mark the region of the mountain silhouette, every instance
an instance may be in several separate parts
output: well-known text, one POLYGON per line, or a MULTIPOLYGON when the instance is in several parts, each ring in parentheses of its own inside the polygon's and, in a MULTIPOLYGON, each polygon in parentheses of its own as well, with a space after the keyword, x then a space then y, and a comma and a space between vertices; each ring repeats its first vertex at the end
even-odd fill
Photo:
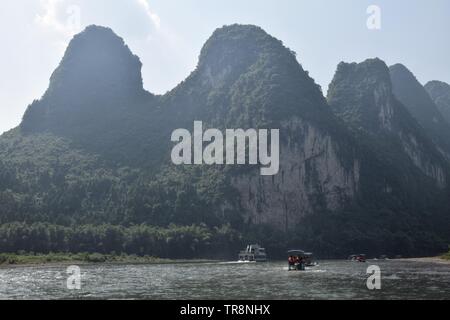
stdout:
MULTIPOLYGON (((350 250, 407 255, 441 251, 448 241, 449 213, 448 163, 446 159, 445 124, 438 130, 430 127, 433 120, 419 111, 429 106, 411 104, 398 93, 403 80, 392 67, 391 72, 381 60, 369 60, 361 64, 340 64, 326 99, 320 88, 298 62, 295 53, 257 26, 236 24, 217 29, 202 48, 197 67, 183 82, 164 95, 155 95, 143 90, 140 61, 111 29, 92 25, 72 39, 60 64, 51 77, 49 87, 43 97, 29 105, 20 126, 0 136, 0 223, 25 223, 41 230, 41 223, 52 226, 92 226, 111 225, 110 234, 99 227, 93 227, 117 251, 130 251, 118 239, 127 238, 140 244, 131 246, 140 253, 152 254, 152 249, 141 244, 149 239, 134 229, 132 238, 129 229, 139 225, 155 228, 183 225, 182 232, 194 232, 196 227, 209 228, 218 238, 217 246, 227 247, 237 239, 260 242, 273 252, 283 252, 286 246, 306 246, 328 256, 346 255, 350 250), (172 131, 179 128, 192 130, 194 121, 203 121, 205 128, 280 129, 280 172, 274 176, 260 176, 258 165, 176 166, 170 160, 172 131)), ((188 234, 193 243, 210 244, 208 235, 188 234)), ((432 107, 438 121, 445 121, 423 88, 426 95, 423 100, 432 107)), ((186 240, 192 253, 197 246, 186 240)), ((405 79, 409 86, 414 82, 409 75, 405 79)), ((17 247, 28 250, 19 241, 17 247)))

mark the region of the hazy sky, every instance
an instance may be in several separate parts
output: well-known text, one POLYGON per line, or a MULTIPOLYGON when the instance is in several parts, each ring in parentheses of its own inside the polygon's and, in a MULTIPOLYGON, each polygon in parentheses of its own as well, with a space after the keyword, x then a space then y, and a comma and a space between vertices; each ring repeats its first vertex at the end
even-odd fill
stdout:
POLYGON ((42 96, 48 84, 49 77, 58 64, 71 37, 88 25, 93 24, 108 26, 124 39, 134 53, 138 55, 143 63, 143 75, 145 88, 154 93, 163 93, 172 88, 186 77, 195 67, 202 45, 216 28, 226 24, 239 23, 260 25, 269 33, 278 38, 298 54, 298 60, 316 81, 325 88, 331 80, 337 65, 340 61, 361 61, 369 57, 379 57, 389 64, 401 62, 413 71, 422 83, 435 79, 450 82, 450 0, 341 0, 303 1, 291 0, 133 0, 6 0, 0 3, 0 133, 18 125, 24 111, 29 103, 42 96), (366 9, 371 5, 377 5, 381 11, 381 30, 369 30, 366 23, 369 16, 366 9))

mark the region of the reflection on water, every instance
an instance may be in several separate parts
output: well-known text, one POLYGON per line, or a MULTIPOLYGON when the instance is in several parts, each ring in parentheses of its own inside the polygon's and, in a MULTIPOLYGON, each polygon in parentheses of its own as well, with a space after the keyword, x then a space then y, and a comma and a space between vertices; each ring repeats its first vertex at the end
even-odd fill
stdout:
POLYGON ((71 291, 66 288, 67 275, 65 266, 52 266, 0 268, 0 299, 147 299, 450 299, 450 266, 442 264, 430 264, 421 262, 395 261, 370 261, 366 264, 343 261, 324 261, 318 266, 303 272, 292 271, 288 272, 285 262, 255 263, 246 264, 232 263, 153 265, 91 265, 81 266, 82 288, 78 291, 71 291), (372 264, 380 266, 382 273, 382 290, 369 291, 366 286, 366 268, 372 264))

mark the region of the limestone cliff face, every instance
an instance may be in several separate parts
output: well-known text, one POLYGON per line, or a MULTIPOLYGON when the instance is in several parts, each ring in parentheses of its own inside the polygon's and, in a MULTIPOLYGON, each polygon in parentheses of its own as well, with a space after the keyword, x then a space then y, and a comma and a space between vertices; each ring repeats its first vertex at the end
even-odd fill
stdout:
POLYGON ((432 141, 417 122, 410 115, 399 102, 395 102, 395 120, 396 124, 391 132, 393 133, 400 142, 402 151, 406 154, 415 166, 427 176, 432 179, 433 179, 437 186, 442 189, 448 185, 448 179, 447 175, 448 169, 448 164, 441 150, 432 141))
MULTIPOLYGON (((358 190, 359 170, 359 161, 352 152, 346 153, 345 145, 353 146, 353 142, 348 140, 348 131, 332 113, 319 87, 298 62, 294 53, 283 45, 281 41, 270 36, 260 28, 252 26, 233 25, 217 30, 205 45, 202 51, 197 69, 181 87, 182 97, 180 101, 189 101, 194 91, 209 92, 201 104, 202 115, 199 116, 211 127, 222 128, 233 128, 280 129, 280 170, 276 176, 261 176, 259 170, 231 172, 230 177, 231 185, 236 189, 241 213, 246 221, 255 224, 267 224, 278 229, 295 228, 306 215, 321 211, 339 209, 354 198, 358 190)), ((187 110, 185 118, 190 117, 187 110)))
POLYGON ((425 88, 432 99, 447 122, 450 125, 450 85, 444 82, 438 81, 429 81, 425 86, 425 88))
POLYGON ((404 157, 424 174, 435 181, 440 188, 444 188, 447 184, 445 175, 447 164, 441 153, 424 130, 403 105, 396 99, 390 77, 389 69, 385 63, 379 59, 370 59, 358 64, 354 63, 350 64, 341 63, 331 84, 328 95, 329 102, 334 112, 348 124, 373 138, 378 143, 383 145, 383 149, 392 154, 396 154, 400 158, 404 157))
POLYGON ((429 154, 426 154, 414 135, 400 133, 400 137, 403 147, 403 151, 407 154, 417 168, 418 168, 426 175, 434 180, 439 187, 443 188, 447 185, 447 181, 445 167, 439 161, 435 161, 431 158, 429 154))
POLYGON ((387 83, 381 83, 378 87, 374 88, 373 94, 374 98, 375 105, 379 107, 379 112, 378 117, 381 127, 382 127, 388 130, 392 130, 393 128, 394 108, 390 98, 391 96, 391 89, 387 83))
POLYGON ((306 214, 312 214, 317 210, 334 210, 339 209, 353 198, 358 190, 359 174, 359 161, 353 158, 351 166, 346 165, 341 161, 335 140, 329 135, 300 119, 295 119, 284 123, 283 130, 289 137, 288 141, 282 144, 280 148, 280 170, 278 175, 272 177, 255 174, 243 175, 232 179, 232 184, 240 193, 240 205, 244 208, 246 219, 252 223, 261 224, 269 224, 280 229, 295 228, 306 214))
POLYGON ((435 103, 423 85, 419 82, 411 71, 401 64, 396 64, 390 67, 390 72, 393 88, 393 92, 395 96, 424 129, 426 133, 438 147, 444 156, 450 159, 450 125, 445 119, 439 108, 435 103))

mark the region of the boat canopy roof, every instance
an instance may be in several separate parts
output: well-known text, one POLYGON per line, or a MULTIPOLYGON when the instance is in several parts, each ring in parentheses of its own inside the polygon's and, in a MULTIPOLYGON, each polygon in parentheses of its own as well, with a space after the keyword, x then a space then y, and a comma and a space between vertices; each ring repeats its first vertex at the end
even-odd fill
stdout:
POLYGON ((302 250, 290 250, 287 252, 289 256, 302 256, 306 257, 314 255, 313 254, 309 252, 306 252, 302 250))

